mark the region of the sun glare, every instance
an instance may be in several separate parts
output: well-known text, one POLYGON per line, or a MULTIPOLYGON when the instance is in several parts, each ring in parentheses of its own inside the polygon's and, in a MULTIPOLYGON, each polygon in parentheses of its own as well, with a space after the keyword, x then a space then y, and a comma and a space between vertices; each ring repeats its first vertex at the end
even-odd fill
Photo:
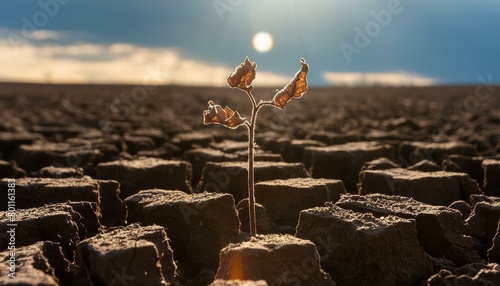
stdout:
POLYGON ((271 50, 273 46, 273 39, 271 35, 269 33, 265 32, 260 32, 256 34, 255 34, 252 41, 253 45, 254 48, 259 52, 263 53, 267 52, 271 50))

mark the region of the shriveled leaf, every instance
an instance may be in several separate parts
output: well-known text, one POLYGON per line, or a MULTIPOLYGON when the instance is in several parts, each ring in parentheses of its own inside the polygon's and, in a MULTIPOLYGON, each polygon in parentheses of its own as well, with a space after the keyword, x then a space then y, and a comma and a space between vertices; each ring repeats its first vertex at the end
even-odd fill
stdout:
POLYGON ((306 78, 309 67, 305 60, 301 58, 301 66, 302 64, 301 70, 297 72, 294 78, 282 89, 277 92, 274 97, 273 100, 274 105, 280 109, 282 109, 291 98, 300 98, 308 89, 307 82, 307 78, 306 78))
POLYGON ((227 106, 223 109, 220 105, 215 105, 213 101, 209 101, 209 109, 203 112, 204 118, 204 123, 205 125, 213 123, 225 125, 227 127, 234 129, 246 122, 246 119, 241 117, 239 113, 234 111, 227 106))
POLYGON ((227 79, 227 84, 233 88, 237 87, 241 89, 249 91, 253 89, 252 82, 255 78, 256 73, 255 68, 256 70, 256 63, 251 61, 246 57, 244 62, 237 67, 233 73, 231 73, 227 79))

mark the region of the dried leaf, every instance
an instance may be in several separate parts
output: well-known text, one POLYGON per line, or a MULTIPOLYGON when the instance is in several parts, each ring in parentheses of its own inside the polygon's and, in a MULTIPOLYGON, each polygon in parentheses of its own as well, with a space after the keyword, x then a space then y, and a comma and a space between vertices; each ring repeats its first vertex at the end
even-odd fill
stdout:
POLYGON ((256 70, 256 63, 251 61, 246 57, 244 62, 237 67, 233 73, 231 73, 227 79, 227 84, 233 88, 237 87, 241 89, 249 91, 253 89, 252 82, 255 78, 256 73, 255 68, 256 70))
POLYGON ((274 105, 279 108, 282 109, 289 100, 294 97, 299 99, 308 89, 307 84, 307 80, 306 76, 309 69, 308 65, 303 58, 301 60, 301 66, 302 64, 301 70, 297 72, 294 78, 281 90, 277 91, 273 99, 274 105))
POLYGON ((204 118, 204 124, 206 125, 212 123, 221 124, 227 127, 234 129, 246 122, 246 119, 241 117, 239 113, 234 111, 227 106, 223 109, 220 105, 215 105, 213 101, 209 101, 209 109, 203 112, 204 118))

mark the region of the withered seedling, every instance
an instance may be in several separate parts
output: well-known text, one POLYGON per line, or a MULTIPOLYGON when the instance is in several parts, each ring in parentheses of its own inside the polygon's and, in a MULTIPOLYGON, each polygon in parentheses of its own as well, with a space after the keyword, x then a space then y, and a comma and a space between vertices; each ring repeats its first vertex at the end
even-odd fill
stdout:
POLYGON ((277 90, 274 99, 257 103, 252 93, 253 88, 252 83, 256 75, 256 63, 252 62, 246 57, 244 62, 237 67, 233 73, 231 73, 227 79, 227 84, 232 88, 238 88, 246 92, 252 104, 252 111, 250 121, 241 117, 238 111, 234 111, 228 107, 223 108, 212 101, 209 101, 209 109, 203 112, 204 120, 204 125, 212 123, 221 124, 229 128, 235 129, 244 124, 248 129, 248 189, 249 207, 250 235, 253 236, 257 235, 255 208, 254 181, 254 151, 255 143, 254 141, 256 122, 258 111, 264 106, 272 106, 282 110, 287 102, 293 98, 300 98, 308 89, 306 77, 309 67, 305 60, 301 58, 301 70, 298 71, 293 79, 281 90, 277 90))

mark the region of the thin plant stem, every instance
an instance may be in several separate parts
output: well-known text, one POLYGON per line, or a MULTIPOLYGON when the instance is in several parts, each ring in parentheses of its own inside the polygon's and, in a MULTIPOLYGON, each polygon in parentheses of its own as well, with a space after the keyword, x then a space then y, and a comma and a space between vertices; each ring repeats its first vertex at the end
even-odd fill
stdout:
POLYGON ((257 106, 257 104, 255 98, 251 93, 251 89, 246 89, 245 91, 249 98, 252 104, 253 108, 256 108, 257 106))
POLYGON ((255 181, 254 164, 255 134, 256 120, 259 109, 264 106, 268 105, 272 105, 272 101, 262 101, 257 104, 254 97, 250 91, 246 91, 252 103, 252 112, 250 122, 251 123, 247 124, 249 134, 248 137, 248 183, 249 213, 250 235, 254 237, 257 233, 256 221, 255 202, 255 188, 254 190, 255 181))
POLYGON ((254 237, 257 233, 256 221, 255 204, 254 176, 254 150, 255 142, 254 144, 255 129, 256 119, 258 110, 258 106, 253 95, 248 91, 246 91, 252 103, 252 111, 250 124, 248 126, 248 171, 248 183, 249 213, 250 235, 254 237))
POLYGON ((248 152, 248 187, 249 209, 250 235, 254 237, 257 233, 256 223, 255 204, 254 178, 254 125, 250 124, 248 128, 249 133, 248 152))

